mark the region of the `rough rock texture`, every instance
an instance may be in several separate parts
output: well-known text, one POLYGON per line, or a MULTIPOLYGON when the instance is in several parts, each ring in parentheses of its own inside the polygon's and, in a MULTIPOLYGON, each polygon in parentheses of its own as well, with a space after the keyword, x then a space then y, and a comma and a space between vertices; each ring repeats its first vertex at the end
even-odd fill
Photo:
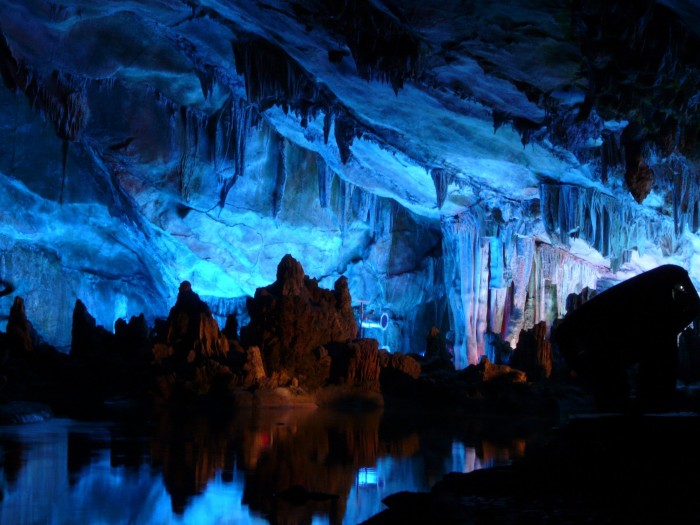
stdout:
POLYGON ((510 361, 510 366, 524 372, 530 381, 535 381, 548 379, 552 375, 553 363, 552 345, 549 340, 549 331, 545 322, 540 322, 531 329, 521 331, 519 339, 510 361))
POLYGON ((166 342, 173 347, 176 356, 184 357, 189 361, 203 357, 213 357, 224 358, 229 350, 228 340, 221 334, 218 324, 212 315, 208 305, 192 290, 191 283, 184 281, 180 286, 177 301, 168 314, 166 342))
POLYGON ((306 277, 301 264, 290 255, 286 255, 279 263, 276 282, 264 288, 259 288, 247 304, 251 322, 241 329, 241 339, 243 346, 259 346, 268 373, 279 373, 281 378, 297 378, 300 384, 317 387, 324 382, 328 373, 328 363, 322 347, 330 343, 347 341, 355 337, 357 329, 346 278, 340 278, 332 291, 319 288, 317 280, 306 277))
POLYGON ((484 356, 480 361, 478 365, 471 365, 464 370, 461 374, 468 382, 485 383, 497 382, 510 383, 524 383, 527 379, 525 372, 518 370, 506 365, 502 365, 494 364, 484 356))
POLYGON ((26 315, 24 302, 23 298, 16 296, 10 311, 6 331, 10 344, 19 350, 27 352, 31 352, 33 349, 38 336, 34 330, 32 325, 28 320, 26 315))
POLYGON ((208 305, 192 290, 191 282, 185 281, 180 284, 177 301, 171 309, 166 321, 158 323, 155 340, 151 350, 153 362, 156 366, 155 379, 155 391, 163 400, 186 401, 208 394, 225 394, 234 382, 234 374, 229 366, 234 360, 229 358, 229 340, 221 333, 208 305))
POLYGON ((379 350, 379 364, 382 374, 388 371, 403 374, 417 380, 421 373, 421 365, 412 357, 399 352, 395 353, 391 353, 383 349, 379 350))
POLYGON ((245 349, 245 363, 243 366, 244 375, 243 384, 256 384, 263 380, 266 376, 264 365, 261 353, 259 348, 255 346, 245 349))
POLYGON ((368 387, 366 388, 379 390, 379 380, 381 371, 378 344, 377 340, 364 338, 341 344, 334 345, 328 350, 331 358, 330 382, 343 385, 368 387))
MULTIPOLYGON (((282 255, 292 252, 327 287, 343 274, 354 297, 393 317, 382 344, 407 352, 419 352, 430 326, 455 333, 457 367, 476 363, 485 350, 478 340, 491 331, 512 342, 522 329, 551 318, 551 292, 564 295, 613 272, 615 281, 671 258, 698 269, 698 136, 697 88, 700 71, 697 3, 690 0, 606 2, 486 2, 398 0, 331 2, 308 0, 200 2, 111 2, 6 0, 0 3, 0 280, 14 282, 42 335, 59 347, 70 344, 70 314, 79 296, 100 325, 111 327, 116 319, 143 312, 150 321, 174 303, 173 291, 182 280, 194 281, 203 297, 241 300, 269 282, 282 255), (563 254, 575 253, 555 276, 527 245, 547 239, 563 254), (442 243, 443 229, 457 216, 475 227, 442 243), (577 207, 564 197, 565 189, 580 196, 577 207), (448 260, 452 251, 461 254, 458 270, 448 260), (561 199, 552 199, 552 188, 562 189, 561 199)), ((7 311, 12 299, 0 297, 0 309, 7 311)))

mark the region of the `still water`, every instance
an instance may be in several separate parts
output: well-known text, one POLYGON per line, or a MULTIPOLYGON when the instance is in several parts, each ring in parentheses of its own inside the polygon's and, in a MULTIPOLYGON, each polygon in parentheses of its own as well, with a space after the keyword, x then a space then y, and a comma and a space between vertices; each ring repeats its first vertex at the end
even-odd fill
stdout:
POLYGON ((444 417, 418 418, 414 415, 391 415, 380 412, 358 415, 332 412, 270 409, 223 416, 166 413, 145 422, 89 423, 62 419, 17 426, 0 426, 0 524, 204 524, 358 524, 384 509, 381 499, 400 490, 427 490, 447 472, 465 472, 507 463, 524 453, 532 436, 532 426, 511 421, 453 420, 444 417), (319 496, 292 501, 283 497, 285 490, 298 485, 319 496))

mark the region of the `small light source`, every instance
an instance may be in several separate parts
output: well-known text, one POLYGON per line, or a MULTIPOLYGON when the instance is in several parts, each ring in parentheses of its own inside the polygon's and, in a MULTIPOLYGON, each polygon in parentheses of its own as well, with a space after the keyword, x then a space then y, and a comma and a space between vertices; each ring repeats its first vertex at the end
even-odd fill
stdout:
POLYGON ((387 313, 382 313, 382 314, 378 321, 370 319, 365 319, 361 320, 361 326, 364 328, 377 328, 383 330, 387 330, 389 323, 389 318, 387 313))
POLYGON ((376 485, 377 483, 377 473, 376 468, 360 468, 357 475, 357 482, 359 486, 376 485))

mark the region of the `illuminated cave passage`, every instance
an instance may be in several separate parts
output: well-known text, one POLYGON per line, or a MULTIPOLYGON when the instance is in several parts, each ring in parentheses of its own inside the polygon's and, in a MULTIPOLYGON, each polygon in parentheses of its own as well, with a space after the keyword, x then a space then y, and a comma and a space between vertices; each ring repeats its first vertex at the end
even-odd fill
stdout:
MULTIPOLYGON (((574 10, 524 3, 518 10, 454 3, 404 5, 387 10, 359 2, 265 7, 247 3, 151 5, 134 1, 126 7, 12 1, 2 3, 0 162, 2 229, 0 233, 0 278, 14 285, 41 336, 58 347, 70 345, 70 318, 76 298, 105 326, 143 312, 150 320, 166 314, 180 282, 187 279, 212 306, 220 322, 233 310, 244 316, 243 299, 271 281, 281 256, 290 253, 324 286, 346 275, 357 311, 390 320, 385 330, 367 329, 385 348, 420 353, 430 327, 437 326, 453 344, 459 368, 488 353, 487 333, 498 334, 515 347, 520 330, 563 315, 567 294, 608 284, 667 261, 682 265, 697 279, 698 186, 695 142, 697 138, 697 60, 676 43, 697 43, 687 12, 671 2, 656 5, 641 37, 622 50, 617 43, 593 40, 591 33, 608 30, 610 12, 584 3, 574 10), (373 20, 374 31, 353 34, 350 29, 373 20), (489 36, 471 38, 477 26, 489 36), (651 88, 653 102, 640 97, 651 88), (635 83, 622 80, 636 72, 635 83)), ((629 28, 641 28, 630 4, 629 28)), ((0 310, 7 312, 13 297, 0 300, 0 310)))
MULTIPOLYGON (((51 416, 24 401, 48 403, 59 416, 98 418, 125 408, 221 400, 234 407, 387 407, 427 412, 444 424, 465 415, 559 416, 574 396, 556 402, 547 390, 584 384, 584 374, 564 366, 554 335, 566 316, 622 282, 663 267, 672 277, 659 288, 635 287, 637 295, 611 296, 603 321, 581 309, 567 337, 576 359, 583 339, 618 402, 614 410, 649 408, 658 389, 673 400, 683 381, 683 402, 699 406, 691 383, 700 380, 700 322, 682 332, 696 313, 700 273, 700 9, 696 0, 561 1, 363 0, 174 0, 170 1, 2 0, 0 15, 0 321, 0 426, 11 400, 10 416, 25 422, 51 416)), ((350 426, 335 420, 310 437, 296 431, 320 424, 313 416, 302 422, 246 421, 230 432, 220 429, 189 433, 167 413, 160 421, 174 442, 126 453, 143 472, 147 455, 162 469, 138 482, 150 487, 144 513, 155 523, 165 515, 198 512, 225 491, 241 516, 270 517, 269 478, 292 499, 325 497, 321 484, 327 464, 339 467, 335 497, 381 489, 382 478, 395 490, 428 490, 450 468, 444 463, 481 465, 491 452, 449 429, 420 443, 433 421, 409 430, 379 417, 350 426), (319 468, 295 484, 259 458, 272 454, 305 464, 295 452, 306 448, 319 468), (177 455, 211 439, 210 451, 183 465, 177 455), (393 485, 416 472, 416 483, 393 485)), ((570 465, 574 474, 594 461, 629 467, 633 483, 636 461, 662 438, 669 449, 690 450, 696 435, 681 422, 664 422, 688 441, 682 447, 643 418, 633 423, 648 439, 620 430, 638 449, 615 441, 608 449, 626 454, 600 458, 588 448, 599 439, 597 422, 575 429, 564 450, 584 450, 570 465)), ((24 495, 33 493, 45 438, 12 430, 0 435, 0 507, 24 515, 24 495)), ((79 423, 55 424, 58 490, 78 506, 84 493, 64 481, 89 464, 79 423)), ((526 468, 508 471, 512 485, 479 476, 478 488, 523 490, 553 486, 526 468)), ((336 521, 366 518, 382 509, 373 492, 371 509, 353 509, 344 498, 322 511, 336 521)), ((94 447, 103 463, 108 449, 116 458, 102 484, 122 478, 119 439, 108 448, 100 426, 94 447)), ((526 438, 518 427, 496 449, 521 456, 526 438)), ((433 496, 470 485, 453 478, 422 498, 424 513, 433 496)), ((160 432, 149 427, 124 440, 131 447, 160 432)), ((652 483, 637 488, 674 497, 682 491, 652 483)), ((612 478, 602 477, 600 493, 619 494, 612 478)), ((664 479, 684 480, 663 457, 664 479)), ((697 471, 698 458, 689 458, 688 472, 697 471)))
MULTIPOLYGON (((612 12, 585 2, 571 10, 527 2, 506 13, 497 2, 468 6, 457 3, 404 3, 384 9, 365 2, 267 5, 244 2, 111 5, 9 1, 1 6, 0 170, 2 227, 0 234, 0 279, 14 285, 40 335, 59 348, 70 344, 70 317, 76 299, 81 299, 100 324, 111 329, 116 319, 144 313, 149 320, 166 314, 180 282, 187 279, 210 304, 221 323, 232 310, 244 316, 243 299, 273 281, 276 265, 287 252, 300 260, 307 274, 326 286, 346 275, 357 311, 388 320, 386 330, 368 329, 368 334, 393 351, 420 352, 431 326, 439 327, 454 346, 456 365, 462 367, 488 353, 487 333, 499 334, 514 347, 521 329, 562 316, 567 294, 600 287, 668 261, 680 264, 698 279, 697 82, 697 58, 683 51, 696 43, 694 9, 672 1, 650 6, 649 24, 641 26, 632 6, 624 22, 638 37, 592 39, 596 31, 607 34, 612 12), (368 22, 373 30, 354 32, 368 22)), ((0 311, 8 312, 12 294, 0 299, 0 311)))

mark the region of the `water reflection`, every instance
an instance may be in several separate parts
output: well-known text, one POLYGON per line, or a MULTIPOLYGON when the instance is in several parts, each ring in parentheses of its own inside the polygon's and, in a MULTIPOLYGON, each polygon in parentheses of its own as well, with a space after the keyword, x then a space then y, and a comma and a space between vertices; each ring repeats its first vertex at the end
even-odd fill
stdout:
POLYGON ((0 523, 27 524, 101 523, 106 524, 299 524, 356 524, 383 510, 382 498, 402 490, 426 490, 449 471, 465 472, 507 462, 524 453, 532 428, 507 427, 501 422, 468 421, 459 423, 384 415, 379 412, 359 415, 319 412, 266 410, 245 412, 232 417, 169 413, 140 424, 101 424, 59 420, 14 427, 0 427, 0 523), (293 486, 298 489, 293 498, 284 497, 293 486))

